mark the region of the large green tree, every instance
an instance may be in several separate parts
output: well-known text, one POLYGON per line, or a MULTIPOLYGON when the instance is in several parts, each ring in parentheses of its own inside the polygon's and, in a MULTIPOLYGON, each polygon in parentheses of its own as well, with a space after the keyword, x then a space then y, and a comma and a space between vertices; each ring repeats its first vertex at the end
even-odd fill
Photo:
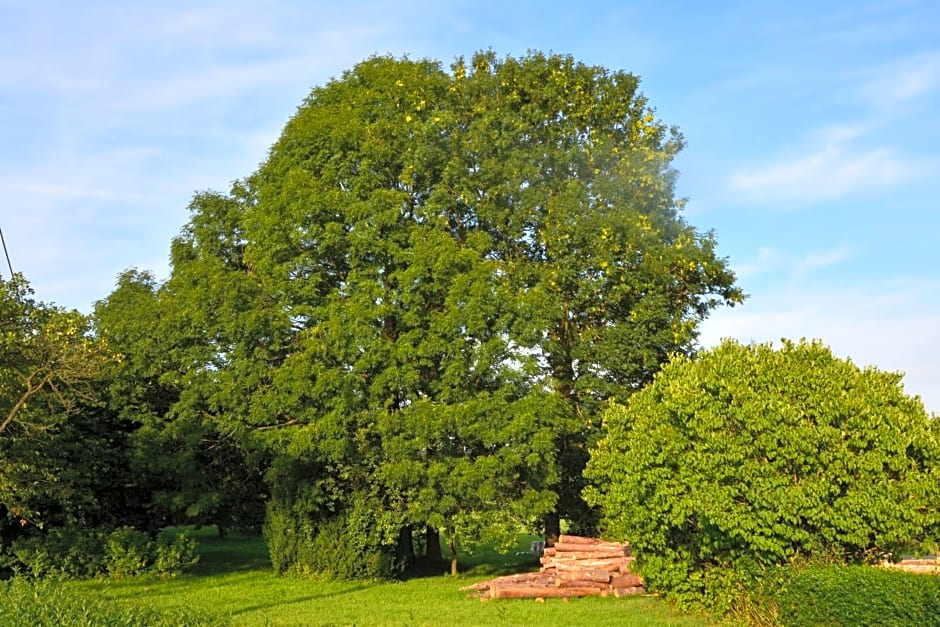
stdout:
POLYGON ((492 237, 474 225, 443 187, 444 169, 455 167, 461 150, 452 141, 461 121, 448 112, 451 80, 435 63, 373 59, 324 88, 318 88, 289 124, 267 161, 247 183, 251 193, 242 224, 247 258, 264 293, 272 296, 293 323, 294 350, 272 372, 271 384, 253 399, 251 420, 268 426, 289 425, 294 446, 304 443, 321 467, 344 477, 337 501, 346 501, 348 491, 369 493, 386 520, 379 533, 393 537, 401 527, 431 525, 447 531, 453 549, 458 535, 471 542, 484 519, 515 517, 520 522, 552 506, 551 412, 525 409, 531 391, 511 360, 509 330, 511 301, 500 280, 499 260, 492 258, 492 237))
POLYGON ((645 383, 671 353, 691 351, 698 322, 713 308, 742 298, 710 234, 701 234, 682 220, 670 162, 683 143, 680 135, 657 120, 631 75, 577 63, 567 56, 532 53, 519 59, 482 53, 444 69, 438 62, 380 57, 367 60, 310 94, 257 171, 225 193, 201 193, 193 200, 191 220, 173 246, 173 274, 164 287, 180 315, 175 325, 192 330, 180 371, 179 415, 209 420, 220 433, 238 434, 264 446, 273 457, 268 479, 278 511, 313 517, 341 516, 348 503, 368 503, 377 535, 390 540, 403 529, 432 526, 456 541, 472 541, 485 528, 507 527, 548 514, 552 533, 561 514, 587 527, 592 520, 579 494, 587 444, 598 430, 597 406, 608 397, 625 397, 645 383))

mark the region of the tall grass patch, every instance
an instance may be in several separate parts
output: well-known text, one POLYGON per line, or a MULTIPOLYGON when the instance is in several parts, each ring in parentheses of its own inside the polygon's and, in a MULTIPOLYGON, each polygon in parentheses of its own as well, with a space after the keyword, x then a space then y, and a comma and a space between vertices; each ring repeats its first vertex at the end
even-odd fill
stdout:
POLYGON ((228 625, 227 619, 220 619, 204 611, 188 608, 161 608, 115 603, 71 587, 64 586, 57 582, 46 580, 28 580, 19 577, 0 583, 0 624, 45 627, 191 627, 208 627, 228 625))

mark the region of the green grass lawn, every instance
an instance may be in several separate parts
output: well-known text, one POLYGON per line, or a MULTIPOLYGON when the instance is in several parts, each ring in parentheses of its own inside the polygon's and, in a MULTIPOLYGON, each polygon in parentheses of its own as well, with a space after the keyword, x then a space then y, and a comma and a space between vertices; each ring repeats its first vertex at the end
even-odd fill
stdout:
MULTIPOLYGON (((263 540, 256 536, 233 535, 223 540, 212 536, 211 530, 198 531, 202 560, 190 573, 169 581, 148 577, 116 581, 85 581, 62 584, 102 599, 123 604, 162 608, 185 608, 214 615, 233 625, 503 625, 710 625, 706 618, 678 613, 662 600, 651 597, 616 598, 550 599, 542 603, 531 600, 495 600, 484 602, 470 597, 459 588, 493 576, 537 567, 532 556, 503 555, 485 551, 463 558, 464 573, 455 578, 442 574, 431 574, 396 583, 342 582, 276 575, 272 572, 263 540)), ((520 547, 529 548, 526 540, 520 547)))

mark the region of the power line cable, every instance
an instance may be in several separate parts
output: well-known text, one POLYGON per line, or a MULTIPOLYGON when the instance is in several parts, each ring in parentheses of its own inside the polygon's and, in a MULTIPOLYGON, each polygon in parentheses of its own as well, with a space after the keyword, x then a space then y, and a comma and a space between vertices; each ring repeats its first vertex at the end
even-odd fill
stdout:
POLYGON ((3 238, 2 229, 0 229, 0 242, 2 242, 4 252, 12 280, 14 276, 13 268, 10 259, 4 237, 3 238))

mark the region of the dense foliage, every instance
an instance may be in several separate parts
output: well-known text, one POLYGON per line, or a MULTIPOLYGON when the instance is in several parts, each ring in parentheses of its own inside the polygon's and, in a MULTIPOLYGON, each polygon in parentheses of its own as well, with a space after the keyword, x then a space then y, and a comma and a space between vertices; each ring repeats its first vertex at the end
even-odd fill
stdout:
POLYGON ((205 403, 198 396, 198 386, 190 385, 204 367, 204 337, 211 332, 209 321, 194 323, 188 319, 188 302, 175 298, 148 273, 131 270, 121 274, 114 292, 96 304, 94 315, 96 332, 123 356, 121 363, 109 372, 107 398, 110 411, 132 428, 128 438, 129 474, 123 478, 126 511, 131 504, 139 516, 127 518, 128 523, 152 530, 171 523, 217 525, 222 533, 231 528, 260 529, 267 492, 262 479, 264 461, 236 435, 220 429, 210 418, 205 403), (181 402, 188 389, 191 395, 181 402))
POLYGON ((269 506, 264 531, 273 568, 278 573, 308 574, 315 573, 338 579, 395 579, 402 575, 406 564, 404 555, 399 555, 396 546, 373 535, 376 524, 375 520, 381 513, 367 508, 361 503, 349 504, 342 513, 326 520, 321 513, 297 510, 297 501, 286 503, 273 502, 269 506))
POLYGON ((714 241, 681 220, 670 162, 683 143, 680 134, 655 119, 632 75, 579 64, 568 57, 533 53, 519 60, 482 53, 445 71, 437 62, 371 58, 310 94, 256 173, 234 185, 229 194, 203 193, 193 199, 191 220, 172 247, 173 275, 162 289, 175 311, 173 326, 188 333, 180 396, 171 414, 267 452, 272 461, 267 474, 276 516, 301 508, 321 523, 342 515, 351 502, 366 502, 378 513, 367 538, 397 543, 402 530, 440 529, 451 544, 476 541, 486 530, 510 529, 563 515, 588 528, 594 520, 579 496, 587 443, 598 431, 597 407, 606 397, 625 397, 648 380, 670 352, 691 350, 697 324, 713 307, 742 298, 724 261, 715 257, 714 241))
POLYGON ((904 395, 900 375, 860 367, 834 356, 822 343, 786 342, 776 351, 769 345, 744 345, 728 341, 692 359, 680 356, 667 365, 650 386, 632 397, 626 406, 612 405, 605 414, 606 435, 593 451, 587 474, 596 482, 589 499, 604 507, 607 534, 631 540, 648 586, 681 598, 727 603, 729 589, 764 568, 799 558, 823 558, 856 564, 910 551, 934 549, 940 527, 940 424, 927 415, 920 400, 904 395))
MULTIPOLYGON (((18 275, 7 281, 0 280, 0 517, 9 517, 22 524, 40 520, 53 509, 88 509, 94 498, 89 494, 97 480, 94 469, 75 464, 75 436, 85 416, 94 412, 98 397, 95 385, 105 365, 113 358, 106 345, 91 336, 87 319, 78 312, 66 310, 35 300, 31 288, 22 276, 18 275)), ((85 426, 94 429, 93 421, 85 421, 85 426)))

